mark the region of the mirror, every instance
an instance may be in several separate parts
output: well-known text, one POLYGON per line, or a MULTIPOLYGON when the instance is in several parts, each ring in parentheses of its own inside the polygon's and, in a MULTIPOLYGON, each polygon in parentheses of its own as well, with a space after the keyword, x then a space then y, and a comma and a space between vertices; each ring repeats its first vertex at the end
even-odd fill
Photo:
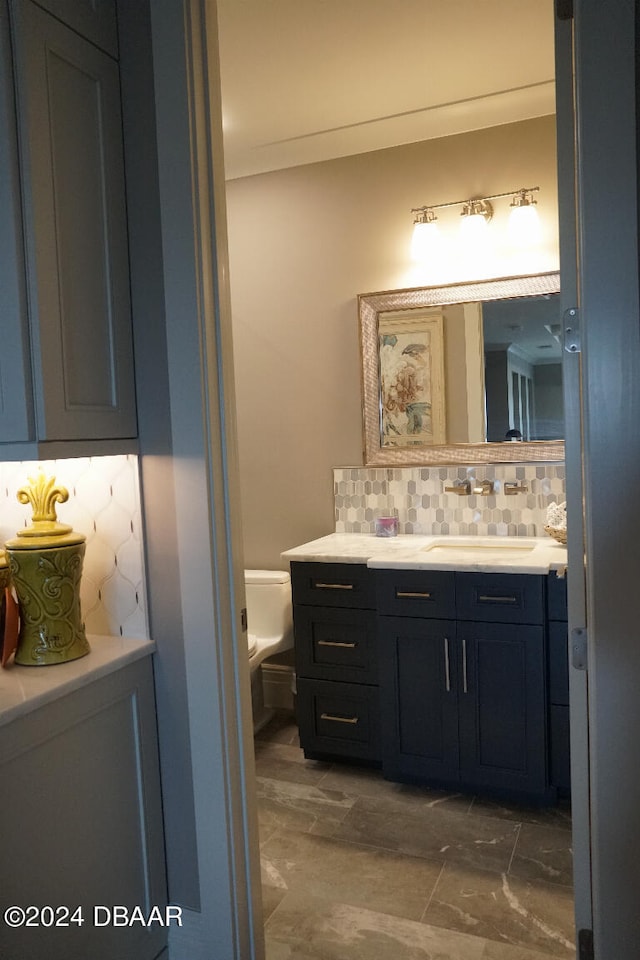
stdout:
POLYGON ((361 347, 365 461, 366 465, 387 465, 548 460, 564 460, 561 367, 559 273, 366 294, 358 297, 361 347), (516 430, 517 440, 508 439, 507 432, 516 430))

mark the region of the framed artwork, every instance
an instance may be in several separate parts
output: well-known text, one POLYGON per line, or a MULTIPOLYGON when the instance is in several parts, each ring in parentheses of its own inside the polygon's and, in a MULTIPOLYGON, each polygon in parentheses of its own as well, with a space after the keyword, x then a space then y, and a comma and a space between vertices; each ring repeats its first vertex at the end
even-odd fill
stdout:
POLYGON ((445 443, 446 438, 445 417, 443 327, 443 318, 441 311, 421 308, 416 310, 380 313, 378 317, 377 350, 379 389, 378 414, 381 447, 412 447, 445 443))

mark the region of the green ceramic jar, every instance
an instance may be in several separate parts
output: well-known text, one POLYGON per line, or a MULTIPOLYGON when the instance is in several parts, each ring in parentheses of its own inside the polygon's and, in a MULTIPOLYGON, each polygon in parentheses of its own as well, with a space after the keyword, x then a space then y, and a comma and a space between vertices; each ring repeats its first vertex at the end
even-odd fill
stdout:
POLYGON ((10 575, 8 559, 4 550, 0 549, 0 596, 2 595, 4 590, 10 585, 10 575))
POLYGON ((70 661, 86 655, 90 651, 82 618, 79 592, 86 538, 56 520, 55 501, 64 502, 69 496, 64 488, 54 486, 54 478, 46 478, 41 473, 36 480, 31 480, 31 487, 18 490, 18 499, 33 506, 33 525, 20 531, 16 538, 6 542, 11 577, 20 610, 20 631, 14 662, 24 665, 48 665, 70 661))

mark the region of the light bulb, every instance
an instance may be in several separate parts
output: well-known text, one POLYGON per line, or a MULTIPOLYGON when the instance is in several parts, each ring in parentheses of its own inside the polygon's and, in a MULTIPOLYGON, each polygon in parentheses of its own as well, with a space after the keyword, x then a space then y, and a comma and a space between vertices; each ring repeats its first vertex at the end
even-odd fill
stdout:
POLYGON ((414 224, 411 246, 411 256, 414 261, 420 263, 425 263, 437 254, 440 238, 438 225, 436 219, 426 221, 417 220, 414 224))
POLYGON ((512 205, 508 225, 508 232, 510 243, 517 248, 533 246, 540 243, 542 234, 540 221, 537 209, 533 202, 512 205))

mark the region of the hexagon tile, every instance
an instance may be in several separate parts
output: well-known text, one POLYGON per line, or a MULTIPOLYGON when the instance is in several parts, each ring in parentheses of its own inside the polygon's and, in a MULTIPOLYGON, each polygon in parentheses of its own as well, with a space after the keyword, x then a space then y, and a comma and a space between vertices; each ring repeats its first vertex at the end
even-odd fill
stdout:
POLYGON ((334 470, 335 510, 336 532, 375 533, 375 518, 384 514, 397 515, 400 533, 425 534, 543 536, 547 506, 553 501, 560 502, 565 499, 565 463, 507 464, 469 466, 382 468, 338 468, 334 470), (461 497, 444 492, 445 486, 452 486, 454 481, 470 479, 472 486, 486 479, 493 481, 496 490, 489 497, 475 496, 461 497), (517 480, 527 491, 507 496, 504 492, 504 482, 517 480))
POLYGON ((137 457, 125 455, 30 462, 0 463, 0 543, 16 535, 17 530, 31 522, 30 508, 19 503, 15 495, 41 467, 47 475, 54 475, 58 483, 69 490, 69 501, 57 505, 58 518, 87 538, 81 585, 82 614, 89 634, 125 636, 139 639, 149 637, 147 617, 138 467, 137 457))

